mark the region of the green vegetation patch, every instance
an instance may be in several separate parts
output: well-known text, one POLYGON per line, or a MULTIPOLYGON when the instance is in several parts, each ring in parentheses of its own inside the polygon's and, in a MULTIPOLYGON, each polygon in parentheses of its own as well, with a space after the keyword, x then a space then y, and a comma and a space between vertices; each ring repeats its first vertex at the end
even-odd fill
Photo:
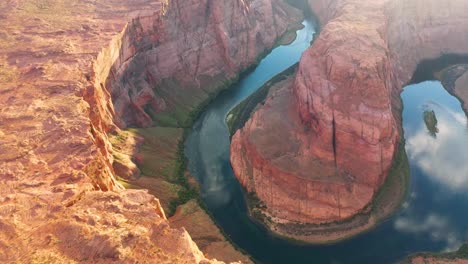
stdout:
POLYGON ((182 162, 181 162, 177 152, 178 145, 183 136, 183 129, 167 127, 153 127, 155 128, 137 129, 129 129, 134 133, 144 138, 144 143, 138 148, 138 164, 139 168, 143 174, 149 177, 161 177, 170 182, 175 182, 178 176, 177 175, 182 162))
POLYGON ((377 193, 372 202, 371 206, 373 214, 380 220, 387 218, 400 206, 408 195, 410 183, 410 169, 405 147, 405 142, 402 138, 398 147, 398 150, 394 158, 392 167, 384 183, 377 193))
MULTIPOLYGON (((198 199, 198 191, 195 186, 189 183, 188 178, 185 174, 186 164, 183 152, 184 132, 184 128, 162 127, 152 127, 154 128, 136 129, 130 129, 111 138, 114 144, 125 141, 127 135, 131 135, 144 138, 144 143, 138 147, 138 152, 134 157, 138 167, 143 175, 137 179, 126 181, 122 179, 120 181, 126 188, 137 189, 147 188, 150 193, 158 197, 166 212, 170 216, 174 214, 177 206, 183 204, 192 199, 198 199)), ((118 154, 115 157, 119 159, 118 154)))
MULTIPOLYGON (((405 140, 401 138, 393 159, 391 168, 383 184, 372 200, 370 204, 363 209, 360 213, 342 221, 320 224, 308 224, 296 222, 282 223, 275 223, 265 212, 266 206, 258 197, 255 193, 246 193, 245 196, 250 213, 253 219, 275 230, 273 234, 283 238, 298 242, 303 242, 303 239, 298 240, 297 236, 325 236, 326 234, 345 233, 349 230, 366 226, 366 230, 370 229, 380 222, 393 215, 405 200, 409 192, 410 182, 410 168, 405 146, 405 140)), ((317 243, 333 243, 350 237, 357 234, 350 233, 350 234, 337 239, 317 243)), ((402 109, 396 109, 396 114, 401 117, 402 109)), ((240 114, 235 112, 236 116, 231 116, 231 118, 239 118, 240 114)), ((251 98, 258 98, 258 95, 252 95, 251 98)), ((403 131, 400 127, 400 134, 403 135, 403 131)), ((243 104, 248 105, 247 99, 243 104)), ((398 98, 401 104, 401 97, 398 98)))

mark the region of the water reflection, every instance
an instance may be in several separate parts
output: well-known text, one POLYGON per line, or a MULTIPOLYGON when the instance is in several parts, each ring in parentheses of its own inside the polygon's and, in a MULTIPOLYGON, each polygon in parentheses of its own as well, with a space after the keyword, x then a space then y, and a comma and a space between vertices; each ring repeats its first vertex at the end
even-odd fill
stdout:
POLYGON ((464 238, 463 234, 459 233, 451 222, 448 217, 443 216, 436 213, 428 213, 427 215, 421 216, 418 214, 407 210, 406 214, 399 217, 394 221, 394 226, 397 231, 422 236, 427 236, 434 241, 440 241, 445 243, 446 245, 445 251, 454 251, 460 247, 464 238))
POLYGON ((439 94, 445 92, 439 82, 428 82, 414 87, 408 87, 407 90, 413 90, 424 89, 418 99, 412 107, 418 107, 417 112, 424 108, 428 108, 434 111, 437 118, 437 124, 438 130, 437 137, 432 137, 422 122, 419 126, 414 125, 406 130, 407 148, 408 153, 411 163, 418 166, 425 174, 433 180, 448 187, 454 191, 468 191, 468 145, 467 118, 461 109, 460 102, 452 102, 447 105, 433 102, 439 99, 439 94), (454 110, 458 107, 458 111, 454 110))
POLYGON ((406 233, 443 244, 446 251, 456 250, 463 242, 468 240, 468 227, 463 217, 468 199, 466 192, 468 188, 468 144, 467 119, 458 100, 450 95, 445 91, 440 82, 426 82, 406 87, 402 97, 406 108, 403 113, 407 153, 410 160, 412 177, 412 193, 403 206, 404 211, 392 222, 396 231, 406 233), (437 120, 438 133, 435 137, 425 124, 423 112, 433 111, 437 120))
POLYGON ((229 161, 229 135, 224 120, 229 110, 275 75, 298 61, 302 51, 308 47, 313 29, 312 24, 306 24, 306 29, 300 32, 296 43, 276 49, 250 74, 244 77, 236 87, 223 94, 212 103, 195 123, 192 133, 187 139, 185 151, 188 158, 190 172, 200 181, 202 198, 216 221, 231 240, 262 263, 319 263, 396 263, 409 254, 425 251, 453 250, 464 241, 468 241, 468 161, 468 145, 467 120, 457 99, 448 94, 438 82, 427 82, 407 87, 402 95, 404 106, 403 119, 407 152, 410 159, 411 175, 411 192, 400 212, 370 231, 345 241, 330 245, 304 245, 274 237, 262 226, 252 221, 247 213, 241 188, 234 176, 229 161), (423 118, 423 112, 428 109, 433 110, 437 120, 438 131, 436 138, 430 135, 423 118))

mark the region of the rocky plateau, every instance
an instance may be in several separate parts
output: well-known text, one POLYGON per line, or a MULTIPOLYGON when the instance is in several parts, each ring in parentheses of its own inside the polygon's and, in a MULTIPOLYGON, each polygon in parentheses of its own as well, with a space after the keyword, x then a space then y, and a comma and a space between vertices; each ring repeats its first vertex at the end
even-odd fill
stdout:
MULTIPOLYGON (((183 128, 189 125, 191 117, 201 105, 250 66, 301 18, 301 13, 279 0, 191 0, 77 1, 55 0, 4 0, 0 4, 0 262, 27 263, 111 263, 115 262, 164 263, 218 263, 201 251, 184 228, 183 212, 176 215, 175 223, 169 223, 158 199, 144 190, 127 190, 118 182, 118 177, 137 178, 141 173, 130 156, 128 163, 115 162, 114 150, 108 135, 116 135, 128 127, 150 127, 161 125, 183 128)), ((132 146, 142 144, 136 140, 132 146)))

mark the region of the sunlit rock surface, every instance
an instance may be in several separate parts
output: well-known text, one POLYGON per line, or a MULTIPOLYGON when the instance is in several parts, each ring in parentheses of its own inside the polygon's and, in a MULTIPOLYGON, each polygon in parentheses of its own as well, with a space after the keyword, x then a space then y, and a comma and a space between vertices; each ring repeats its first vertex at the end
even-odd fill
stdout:
POLYGON ((184 229, 171 228, 157 199, 141 190, 124 190, 114 176, 112 149, 106 134, 130 125, 151 126, 159 113, 189 102, 173 96, 170 92, 183 93, 185 88, 193 108, 223 83, 254 62, 261 52, 273 46, 277 37, 287 31, 290 22, 300 19, 300 14, 280 1, 259 0, 249 1, 182 1, 146 0, 124 1, 7 0, 0 3, 0 157, 0 262, 47 263, 87 262, 94 263, 150 260, 160 263, 211 263, 198 248, 184 229), (191 93, 192 89, 204 90, 211 87, 202 93, 191 93))

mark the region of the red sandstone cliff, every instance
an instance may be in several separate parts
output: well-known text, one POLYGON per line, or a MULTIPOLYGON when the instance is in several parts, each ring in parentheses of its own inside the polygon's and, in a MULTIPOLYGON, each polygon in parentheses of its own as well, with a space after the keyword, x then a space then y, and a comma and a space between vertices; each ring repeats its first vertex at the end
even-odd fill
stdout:
POLYGON ((76 261, 93 263, 149 260, 161 263, 194 263, 217 262, 206 259, 184 229, 171 228, 157 199, 141 190, 124 190, 116 181, 112 166, 111 146, 105 134, 127 125, 149 125, 148 117, 142 109, 148 107, 156 111, 171 106, 165 100, 172 96, 155 96, 153 88, 167 78, 177 80, 181 86, 191 82, 197 84, 186 88, 201 89, 208 83, 215 89, 216 83, 210 79, 226 80, 253 61, 259 53, 273 45, 276 37, 287 29, 292 12, 281 3, 273 5, 268 0, 242 1, 176 1, 143 0, 129 1, 116 0, 108 1, 8 0, 0 2, 0 160, 0 262, 47 263, 63 263, 76 261))
POLYGON ((303 54, 294 84, 271 97, 266 103, 232 139, 231 160, 236 176, 249 191, 254 192, 267 206, 266 212, 278 222, 328 223, 343 220, 357 214, 367 206, 386 179, 400 140, 400 106, 399 95, 403 84, 409 81, 418 62, 426 58, 438 57, 444 53, 467 53, 468 8, 463 0, 445 1, 397 1, 320 0, 309 2, 323 24, 322 30, 311 48, 303 54))
POLYGON ((273 47, 279 37, 285 33, 294 22, 298 22, 301 18, 300 12, 280 0, 229 1, 197 0, 184 1, 174 0, 168 6, 162 18, 149 13, 137 15, 127 27, 123 38, 118 40, 119 52, 112 55, 120 57, 112 66, 109 76, 101 76, 99 81, 109 88, 115 112, 115 123, 120 127, 133 126, 146 127, 159 123, 161 115, 174 115, 178 126, 185 126, 190 113, 202 102, 214 94, 242 71, 254 63, 263 52, 273 47))

